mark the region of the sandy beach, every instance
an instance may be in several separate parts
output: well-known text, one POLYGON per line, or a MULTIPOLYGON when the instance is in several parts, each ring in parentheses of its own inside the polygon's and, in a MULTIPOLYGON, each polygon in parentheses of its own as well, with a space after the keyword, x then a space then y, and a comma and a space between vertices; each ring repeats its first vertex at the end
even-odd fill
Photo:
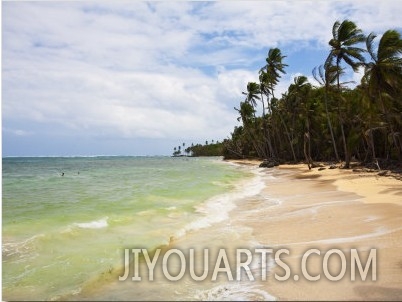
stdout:
MULTIPOLYGON (((264 207, 261 202, 240 204, 232 213, 233 218, 252 228, 252 234, 261 245, 275 249, 283 248, 290 250, 290 255, 284 255, 283 261, 289 266, 291 274, 287 281, 279 281, 274 278, 275 272, 280 276, 286 275, 284 269, 276 265, 267 281, 263 283, 264 290, 280 300, 402 300, 402 182, 392 177, 379 176, 375 173, 362 173, 339 169, 309 170, 306 165, 282 165, 272 169, 258 168, 259 161, 245 161, 235 161, 235 163, 253 166, 263 175, 268 174, 275 178, 266 179, 266 187, 260 195, 268 199, 278 201, 276 205, 268 208, 264 207), (337 249, 344 253, 347 264, 344 277, 337 281, 330 281, 323 272, 323 260, 325 253, 332 249, 337 249), (356 249, 364 267, 371 249, 376 250, 376 280, 372 280, 372 265, 364 282, 358 276, 355 281, 351 281, 351 264, 350 259, 351 249, 356 249), (301 272, 301 262, 304 253, 311 249, 318 249, 321 253, 309 257, 306 266, 309 276, 322 276, 318 281, 308 281, 301 272)), ((332 255, 329 262, 330 271, 333 276, 341 275, 341 258, 337 255, 332 255)))
MULTIPOLYGON (((82 290, 79 295, 69 296, 64 300, 185 300, 250 301, 273 300, 345 300, 349 301, 386 300, 402 300, 402 182, 392 177, 379 176, 374 173, 356 173, 351 170, 331 169, 309 171, 306 165, 284 165, 269 169, 257 167, 261 161, 231 161, 255 175, 245 180, 232 192, 210 200, 199 209, 204 227, 189 227, 183 236, 172 237, 168 245, 163 247, 159 259, 169 252, 182 251, 186 259, 185 263, 189 264, 189 251, 193 248, 196 252, 194 263, 198 275, 207 270, 209 275, 202 281, 197 281, 186 272, 178 281, 169 281, 163 273, 161 260, 155 265, 155 279, 149 282, 148 269, 143 260, 137 265, 142 279, 140 283, 132 281, 134 269, 130 270, 128 278, 120 282, 117 277, 123 275, 122 271, 106 274, 103 280, 97 280, 82 290), (244 271, 238 281, 236 267, 239 262, 236 254, 239 249, 252 251, 253 260, 249 266, 251 274, 256 278, 253 282, 244 271), (219 212, 224 203, 234 204, 225 219, 209 223, 210 215, 219 212), (266 271, 264 276, 262 257, 256 257, 255 249, 272 249, 272 253, 267 256, 266 271), (281 250, 287 250, 289 254, 282 253, 279 257, 287 267, 288 272, 271 257, 281 250), (359 260, 359 264, 354 262, 356 280, 352 281, 352 250, 359 260), (216 260, 221 249, 227 253, 228 263, 216 260), (225 269, 229 265, 235 280, 228 280, 225 269), (303 258, 312 248, 316 252, 308 256, 303 269, 303 258), (209 260, 204 260, 201 253, 205 248, 209 253, 209 260), (212 277, 217 267, 221 269, 216 280, 212 277), (345 268, 342 265, 340 253, 345 259, 345 268), (309 277, 318 279, 313 282, 309 277), (332 253, 335 249, 338 254, 332 253)), ((175 256, 169 259, 168 267, 176 276, 183 266, 175 256)))

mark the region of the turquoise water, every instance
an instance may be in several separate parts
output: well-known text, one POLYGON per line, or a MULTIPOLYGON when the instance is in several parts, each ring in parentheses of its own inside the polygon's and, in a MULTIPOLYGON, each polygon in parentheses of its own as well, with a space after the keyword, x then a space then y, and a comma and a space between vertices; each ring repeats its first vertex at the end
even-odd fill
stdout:
POLYGON ((226 215, 228 210, 221 204, 213 219, 206 219, 204 211, 200 211, 207 201, 214 197, 234 189, 236 183, 252 174, 225 163, 218 158, 125 157, 78 157, 74 158, 4 158, 2 165, 2 212, 3 300, 43 300, 54 299, 79 292, 87 283, 101 275, 117 271, 122 265, 124 248, 153 248, 169 243, 171 238, 182 236, 190 229, 213 223, 226 215))

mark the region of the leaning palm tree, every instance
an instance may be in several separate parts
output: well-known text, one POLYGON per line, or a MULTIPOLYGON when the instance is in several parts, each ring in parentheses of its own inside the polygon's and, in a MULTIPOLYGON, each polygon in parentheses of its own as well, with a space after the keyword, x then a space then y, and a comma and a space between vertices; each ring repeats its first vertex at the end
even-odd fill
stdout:
POLYGON ((394 145, 397 149, 399 157, 400 156, 402 147, 400 139, 397 143, 397 134, 394 129, 393 123, 390 118, 390 111, 397 106, 398 94, 401 90, 402 82, 402 40, 400 34, 394 30, 388 30, 383 35, 379 42, 377 50, 376 52, 374 48, 374 40, 377 36, 372 33, 367 37, 366 43, 367 49, 372 61, 365 65, 365 73, 364 78, 368 84, 368 91, 371 97, 377 99, 391 134, 394 145))
POLYGON ((280 49, 278 48, 272 48, 274 49, 270 49, 267 56, 266 61, 267 64, 263 67, 262 66, 261 70, 264 70, 269 73, 275 74, 275 80, 277 80, 281 77, 279 73, 285 73, 284 68, 289 65, 283 63, 282 60, 287 56, 283 56, 280 49))
POLYGON ((245 101, 251 104, 254 108, 257 106, 257 101, 255 100, 260 100, 261 91, 260 88, 259 84, 258 84, 254 82, 249 82, 247 85, 247 92, 242 92, 246 97, 245 101))
MULTIPOLYGON (((280 49, 274 48, 269 50, 268 55, 266 59, 267 64, 263 66, 260 70, 260 85, 261 91, 265 94, 267 101, 269 112, 272 113, 272 105, 270 101, 270 95, 272 100, 274 97, 274 89, 276 85, 277 85, 282 74, 286 73, 284 70, 284 68, 289 65, 283 63, 283 59, 287 56, 282 56, 280 49)), ((269 149, 271 156, 274 156, 274 150, 272 145, 270 136, 268 131, 267 138, 269 149)))
POLYGON ((282 60, 287 57, 282 55, 280 49, 276 48, 269 50, 268 55, 266 59, 267 64, 260 69, 260 75, 266 73, 267 75, 261 83, 264 83, 267 90, 272 97, 274 97, 274 89, 278 82, 281 77, 280 73, 285 74, 284 68, 289 65, 282 63, 282 60))
MULTIPOLYGON (((296 154, 294 148, 294 139, 292 139, 293 135, 293 130, 292 133, 292 137, 291 137, 289 129, 286 122, 285 121, 283 115, 284 112, 286 117, 287 109, 288 108, 284 108, 283 103, 284 105, 289 98, 289 96, 287 93, 283 93, 280 102, 276 102, 276 105, 272 107, 274 114, 278 116, 279 120, 283 127, 292 153, 294 163, 298 161, 297 160, 296 154)), ((274 102, 277 99, 273 99, 273 104, 274 102)))
MULTIPOLYGON (((364 49, 356 47, 356 44, 365 42, 366 38, 361 29, 357 28, 356 24, 353 21, 346 20, 341 23, 338 20, 334 23, 332 31, 333 38, 329 42, 331 49, 326 61, 326 65, 335 65, 339 71, 340 69, 340 65, 343 60, 356 72, 360 66, 364 63, 364 57, 363 55, 365 51, 364 49)), ((337 81, 339 87, 339 73, 337 81)))
MULTIPOLYGON (((257 107, 257 100, 261 100, 263 107, 263 111, 262 116, 263 122, 264 138, 262 143, 262 147, 258 148, 263 150, 262 155, 265 159, 265 156, 266 158, 268 153, 273 154, 272 147, 271 143, 268 137, 267 130, 265 122, 265 109, 263 96, 263 92, 261 89, 261 85, 257 83, 253 82, 249 82, 247 85, 247 93, 243 92, 243 94, 247 96, 246 97, 245 101, 247 102, 255 108, 257 107), (268 150, 264 150, 266 149, 266 145, 268 145, 268 150), (268 142, 263 141, 265 140, 268 142)), ((257 119, 254 114, 254 122, 255 130, 259 129, 258 128, 257 124, 257 119)))
POLYGON ((335 140, 334 135, 333 129, 330 117, 328 106, 328 96, 330 91, 336 82, 338 71, 336 67, 331 65, 320 65, 319 68, 315 67, 312 72, 313 76, 318 83, 324 87, 324 102, 327 121, 328 126, 330 133, 333 146, 336 159, 338 162, 340 161, 335 140))
POLYGON ((268 146, 268 150, 271 155, 271 157, 274 153, 271 141, 271 137, 270 132, 267 126, 267 119, 272 117, 271 114, 272 113, 271 106, 268 107, 269 111, 269 115, 267 117, 266 114, 266 108, 264 99, 264 95, 265 95, 267 99, 267 103, 268 103, 270 94, 273 89, 268 78, 269 78, 269 74, 265 72, 260 70, 260 74, 259 78, 260 84, 259 83, 261 98, 260 98, 262 105, 262 121, 263 129, 264 133, 265 145, 268 146))
MULTIPOLYGON (((333 37, 329 42, 331 49, 326 61, 324 64, 328 66, 335 65, 338 71, 337 78, 337 85, 339 96, 341 91, 340 82, 340 71, 342 70, 340 67, 342 61, 344 61, 356 72, 360 66, 364 63, 364 59, 363 54, 366 50, 356 47, 356 44, 364 42, 366 38, 361 29, 359 29, 353 21, 345 20, 341 23, 337 21, 333 24, 332 33, 333 37)), ((344 122, 340 112, 340 108, 338 105, 338 117, 340 121, 340 124, 345 155, 345 164, 344 168, 349 168, 351 156, 347 145, 344 128, 344 122)))
POLYGON ((304 141, 304 153, 309 169, 311 169, 312 161, 311 155, 310 122, 310 114, 309 109, 307 105, 308 99, 310 98, 310 94, 312 87, 308 81, 307 77, 303 76, 298 76, 294 78, 294 83, 290 85, 288 89, 289 97, 293 100, 294 110, 300 116, 304 119, 305 126, 304 141))
POLYGON ((254 107, 249 102, 245 101, 240 103, 240 109, 234 108, 240 115, 237 119, 238 121, 242 121, 244 130, 247 135, 251 140, 254 149, 257 153, 259 157, 266 157, 265 151, 259 142, 258 137, 258 133, 256 133, 255 118, 255 111, 254 107))

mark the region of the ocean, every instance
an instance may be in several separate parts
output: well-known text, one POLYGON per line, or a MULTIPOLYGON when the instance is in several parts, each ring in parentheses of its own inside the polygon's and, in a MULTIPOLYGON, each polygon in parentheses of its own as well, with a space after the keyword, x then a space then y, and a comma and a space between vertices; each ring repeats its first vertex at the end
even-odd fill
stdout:
MULTIPOLYGON (((151 250, 177 242, 187 241, 188 246, 223 246, 223 240, 231 240, 241 232, 225 224, 231 211, 239 200, 258 194, 264 185, 259 176, 247 167, 224 162, 221 158, 155 157, 136 157, 101 156, 97 157, 62 157, 2 158, 2 282, 3 300, 145 300, 162 300, 166 299, 187 300, 223 299, 213 291, 220 291, 222 284, 197 284, 197 292, 187 284, 175 286, 171 281, 162 281, 157 290, 154 286, 127 283, 123 288, 118 278, 124 268, 124 249, 141 248, 151 250), (165 287, 173 288, 167 296, 165 287)), ((268 298, 262 295, 253 298, 268 298)))

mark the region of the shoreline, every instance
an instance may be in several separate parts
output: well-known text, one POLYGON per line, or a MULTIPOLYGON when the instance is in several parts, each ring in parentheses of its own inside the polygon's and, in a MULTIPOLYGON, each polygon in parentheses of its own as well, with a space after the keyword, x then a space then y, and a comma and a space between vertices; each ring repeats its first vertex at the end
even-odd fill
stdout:
MULTIPOLYGON (((393 203, 398 205, 402 205, 402 181, 398 179, 392 174, 388 174, 380 176, 378 173, 367 172, 361 169, 329 169, 329 166, 324 166, 322 171, 317 168, 309 170, 305 164, 285 164, 277 166, 277 169, 291 171, 295 172, 294 177, 299 178, 315 179, 323 181, 327 181, 333 183, 340 191, 344 191, 354 193, 360 196, 362 202, 369 203, 393 203)), ((225 161, 241 165, 253 166, 257 169, 262 160, 251 159, 253 160, 225 160, 225 161)), ((265 168, 269 169, 273 168, 265 168)))
POLYGON ((252 234, 257 241, 264 246, 276 249, 287 248, 291 253, 282 260, 291 267, 292 277, 285 282, 279 282, 272 276, 276 273, 282 277, 285 273, 282 267, 275 266, 267 281, 261 283, 265 291, 280 300, 400 300, 402 296, 402 256, 399 252, 402 248, 402 183, 395 178, 375 175, 370 173, 339 169, 309 170, 306 165, 283 165, 273 168, 258 168, 259 160, 238 160, 230 162, 253 167, 263 175, 274 176, 274 181, 270 178, 265 179, 266 187, 261 194, 262 199, 278 201, 276 206, 266 207, 261 200, 251 205, 249 203, 241 204, 231 213, 232 217, 252 229, 252 234), (377 270, 378 278, 374 281, 370 279, 351 281, 349 262, 346 276, 337 282, 327 280, 311 281, 304 279, 297 280, 293 278, 295 271, 300 275, 300 263, 304 253, 310 249, 318 249, 323 254, 310 257, 315 260, 307 267, 311 275, 323 275, 322 257, 329 249, 339 249, 345 253, 346 259, 351 259, 351 249, 355 249, 366 262, 370 249, 376 249, 377 270))
MULTIPOLYGON (((182 279, 172 282, 164 278, 160 259, 156 266, 154 281, 149 282, 147 265, 140 262, 139 270, 143 279, 140 283, 132 281, 133 269, 131 265, 130 274, 126 281, 118 282, 116 274, 104 276, 105 281, 93 283, 76 296, 68 296, 66 300, 219 300, 365 300, 400 300, 402 296, 402 256, 400 252, 402 248, 402 207, 394 202, 366 202, 362 194, 345 190, 336 182, 340 180, 349 181, 359 177, 356 173, 346 177, 345 170, 338 169, 317 171, 309 171, 306 165, 283 165, 271 169, 258 167, 260 161, 229 161, 240 169, 251 172, 255 177, 246 179, 232 191, 208 203, 211 210, 219 212, 222 205, 227 201, 234 204, 223 221, 214 221, 202 228, 191 228, 182 236, 172 239, 162 251, 160 258, 168 251, 181 250, 187 259, 190 248, 197 252, 194 261, 198 276, 205 267, 201 251, 206 248, 210 258, 206 262, 208 274, 204 282, 194 281, 187 272, 182 279), (274 278, 275 273, 282 277, 286 272, 268 258, 267 280, 263 280, 261 259, 256 257, 250 266, 255 281, 249 280, 246 274, 241 275, 241 280, 227 280, 225 272, 221 271, 216 281, 211 281, 219 249, 225 249, 231 269, 236 268, 237 261, 236 252, 239 248, 253 251, 258 248, 269 248, 275 250, 286 249, 291 253, 280 258, 290 267, 291 277, 285 281, 279 281, 274 278), (336 282, 325 280, 322 262, 325 253, 332 249, 340 249, 350 261, 352 248, 357 250, 364 266, 372 248, 377 249, 377 281, 371 281, 371 269, 368 273, 368 280, 350 281, 350 262, 347 266, 345 277, 336 282), (321 273, 322 279, 315 282, 301 278, 296 281, 294 275, 302 276, 299 266, 304 253, 310 249, 318 249, 322 254, 311 256, 307 267, 309 274, 315 276, 321 273), (261 190, 254 190, 255 194, 244 194, 257 183, 262 183, 261 190)), ((180 264, 174 256, 168 265, 174 276, 178 274, 180 264)), ((397 191, 377 187, 379 196, 399 196, 397 191)), ((209 221, 211 212, 201 209, 202 218, 209 221)), ((335 276, 338 269, 335 265, 335 276)))

